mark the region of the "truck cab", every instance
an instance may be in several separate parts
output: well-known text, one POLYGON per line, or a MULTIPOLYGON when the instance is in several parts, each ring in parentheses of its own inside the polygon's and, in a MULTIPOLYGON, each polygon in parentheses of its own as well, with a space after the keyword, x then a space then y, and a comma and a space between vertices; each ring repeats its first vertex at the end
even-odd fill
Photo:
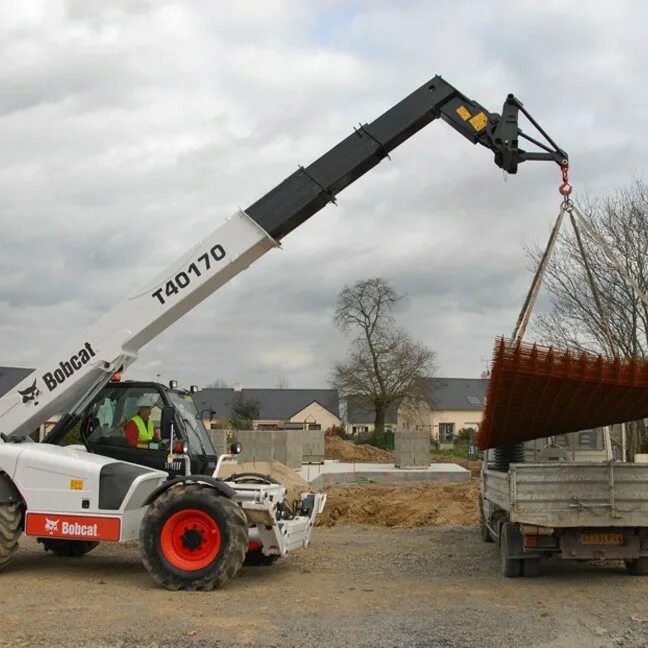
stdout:
POLYGON ((161 470, 167 471, 171 477, 188 474, 212 474, 216 466, 217 455, 193 401, 191 392, 169 387, 156 382, 111 381, 81 414, 80 419, 66 430, 55 427, 44 441, 66 445, 80 441, 88 452, 161 470), (154 439, 146 443, 133 443, 126 433, 125 426, 138 413, 139 405, 144 399, 150 404, 150 419, 153 423, 154 439))

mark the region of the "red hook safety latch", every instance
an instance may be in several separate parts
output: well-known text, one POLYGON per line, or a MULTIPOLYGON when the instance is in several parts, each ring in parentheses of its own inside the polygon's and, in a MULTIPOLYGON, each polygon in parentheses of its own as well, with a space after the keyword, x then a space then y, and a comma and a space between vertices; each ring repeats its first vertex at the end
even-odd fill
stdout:
POLYGON ((559 190, 560 194, 567 198, 572 192, 573 188, 569 182, 569 168, 567 164, 563 164, 565 165, 561 165, 563 183, 560 185, 559 190))

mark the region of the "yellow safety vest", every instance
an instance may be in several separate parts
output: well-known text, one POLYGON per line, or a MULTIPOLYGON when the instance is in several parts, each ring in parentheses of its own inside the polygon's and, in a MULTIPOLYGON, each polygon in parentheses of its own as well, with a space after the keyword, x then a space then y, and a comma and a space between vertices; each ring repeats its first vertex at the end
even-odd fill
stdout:
POLYGON ((138 442, 143 443, 147 443, 153 440, 154 434, 154 424, 150 417, 146 423, 139 415, 135 415, 131 420, 136 424, 138 431, 138 442))

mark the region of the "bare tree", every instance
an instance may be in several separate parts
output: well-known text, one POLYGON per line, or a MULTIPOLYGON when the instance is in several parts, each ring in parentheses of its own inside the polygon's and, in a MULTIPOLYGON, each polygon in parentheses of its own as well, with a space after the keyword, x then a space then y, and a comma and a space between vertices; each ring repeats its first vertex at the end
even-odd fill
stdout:
POLYGON ((289 382, 287 378, 284 374, 281 374, 278 378, 276 384, 276 388, 279 389, 288 389, 289 387, 289 382))
MULTIPOLYGON (((581 235, 595 284, 604 313, 599 312, 595 297, 576 238, 567 221, 545 274, 544 286, 551 299, 551 311, 538 315, 534 329, 545 343, 614 355, 627 359, 634 357, 648 358, 648 308, 636 295, 630 283, 621 275, 597 244, 581 230, 581 235)), ((604 200, 588 200, 583 210, 597 234, 605 240, 633 283, 644 293, 648 293, 648 184, 638 180, 604 200)), ((629 449, 636 452, 644 443, 646 436, 644 423, 636 423, 629 426, 629 449)), ((536 265, 540 257, 540 250, 534 249, 529 252, 536 265)))
POLYGON ((404 399, 418 400, 422 397, 419 377, 432 374, 434 353, 421 343, 412 340, 406 332, 395 324, 393 309, 403 298, 383 278, 370 278, 346 287, 340 292, 334 317, 334 324, 344 332, 356 331, 357 335, 352 342, 347 360, 334 364, 332 382, 343 397, 362 396, 372 403, 375 409, 375 431, 384 432, 387 408, 393 403, 404 399))
POLYGON ((208 388, 230 388, 231 386, 225 381, 221 379, 217 379, 207 385, 208 388))

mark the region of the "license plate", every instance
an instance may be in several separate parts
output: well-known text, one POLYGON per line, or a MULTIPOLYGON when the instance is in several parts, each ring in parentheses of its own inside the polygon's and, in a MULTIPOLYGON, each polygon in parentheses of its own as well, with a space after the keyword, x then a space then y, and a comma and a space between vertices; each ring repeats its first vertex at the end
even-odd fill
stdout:
POLYGON ((595 544, 622 545, 624 541, 624 537, 623 534, 606 533, 588 533, 580 535, 580 543, 590 545, 595 544))

